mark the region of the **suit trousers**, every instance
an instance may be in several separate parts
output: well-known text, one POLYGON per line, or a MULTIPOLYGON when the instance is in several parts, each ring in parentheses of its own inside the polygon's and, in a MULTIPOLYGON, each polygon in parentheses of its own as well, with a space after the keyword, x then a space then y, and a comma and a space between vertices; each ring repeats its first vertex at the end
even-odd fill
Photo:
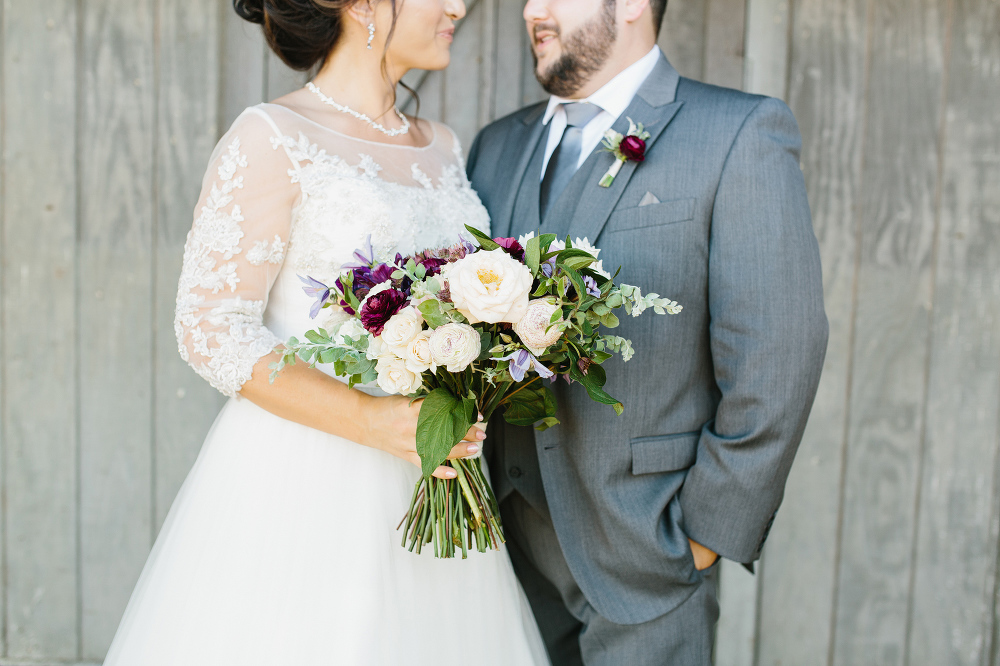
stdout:
POLYGON ((662 616, 641 624, 629 625, 616 624, 600 616, 589 604, 567 565, 550 519, 532 506, 515 490, 501 504, 501 514, 507 538, 507 547, 516 573, 529 599, 553 666, 711 666, 715 625, 718 619, 717 582, 718 561, 703 572, 703 581, 694 593, 679 606, 662 616))

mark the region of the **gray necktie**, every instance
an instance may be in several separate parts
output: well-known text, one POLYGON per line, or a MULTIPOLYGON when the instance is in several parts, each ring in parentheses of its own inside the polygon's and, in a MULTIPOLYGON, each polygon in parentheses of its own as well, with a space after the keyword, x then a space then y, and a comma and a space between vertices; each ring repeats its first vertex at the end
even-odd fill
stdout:
POLYGON ((567 124, 560 141, 550 158, 541 184, 540 195, 540 216, 543 221, 551 207, 576 172, 581 152, 581 143, 583 128, 603 110, 596 105, 586 102, 562 103, 567 117, 567 124))

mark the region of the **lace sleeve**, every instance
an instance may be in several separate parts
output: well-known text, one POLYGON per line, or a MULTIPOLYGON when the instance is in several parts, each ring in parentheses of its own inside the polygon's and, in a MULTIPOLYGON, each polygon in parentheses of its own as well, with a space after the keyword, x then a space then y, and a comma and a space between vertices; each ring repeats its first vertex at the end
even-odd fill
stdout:
POLYGON ((235 123, 216 148, 204 181, 192 228, 187 238, 175 310, 175 330, 182 358, 215 388, 229 396, 235 396, 252 374, 255 364, 282 342, 262 324, 269 291, 281 268, 289 235, 291 213, 298 191, 288 175, 289 158, 272 139, 280 134, 265 112, 249 108, 235 123))

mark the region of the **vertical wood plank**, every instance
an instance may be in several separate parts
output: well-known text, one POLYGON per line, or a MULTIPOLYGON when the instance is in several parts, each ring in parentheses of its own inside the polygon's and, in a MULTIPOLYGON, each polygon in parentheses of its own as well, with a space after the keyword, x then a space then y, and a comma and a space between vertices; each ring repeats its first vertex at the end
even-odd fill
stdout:
POLYGON ((5 376, 4 353, 6 346, 4 342, 4 316, 5 272, 3 268, 5 256, 3 250, 6 233, 5 207, 6 171, 6 91, 4 83, 7 57, 5 46, 6 40, 5 3, 0 2, 0 657, 5 657, 7 653, 8 620, 7 615, 7 585, 6 581, 8 540, 6 534, 6 489, 5 432, 2 424, 6 413, 6 406, 5 390, 8 382, 5 376))
POLYGON ((479 94, 482 76, 482 59, 481 46, 484 17, 485 0, 481 0, 474 4, 470 2, 467 14, 457 25, 451 52, 451 63, 447 69, 443 71, 443 109, 442 120, 456 133, 463 147, 467 148, 471 145, 479 126, 478 122, 480 98, 479 94))
POLYGON ((873 3, 871 34, 872 53, 864 153, 861 252, 850 417, 834 661, 845 666, 865 663, 904 664, 915 522, 915 502, 919 498, 932 292, 932 248, 935 235, 934 195, 937 178, 945 16, 945 0, 884 0, 873 3))
POLYGON ((790 19, 790 0, 748 0, 747 7, 746 52, 744 67, 744 87, 746 91, 786 100, 787 92, 790 19))
POLYGON ((799 0, 795 2, 789 102, 799 124, 803 140, 802 160, 815 230, 819 241, 824 275, 824 295, 830 334, 823 374, 810 419, 786 487, 786 496, 765 547, 762 572, 759 650, 759 666, 827 663, 831 639, 831 619, 836 600, 836 577, 847 405, 852 363, 857 256, 866 79, 867 0, 799 0))
POLYGON ((77 184, 75 166, 77 21, 75 0, 53 0, 49 2, 4 3, 3 20, 4 141, 3 166, 4 181, 2 258, 3 284, 3 369, 5 381, 2 419, 6 566, 5 576, 6 655, 13 659, 76 659, 78 652, 77 499, 76 286, 76 253, 77 184))
POLYGON ((269 48, 266 53, 266 64, 267 76, 265 92, 262 101, 271 101, 303 87, 308 78, 308 73, 293 70, 283 63, 269 48))
POLYGON ((82 655, 90 659, 101 659, 109 645, 149 549, 152 508, 151 468, 152 396, 152 252, 155 103, 156 78, 153 0, 85 0, 83 22, 81 122, 81 219, 78 246, 80 261, 80 306, 81 446, 80 540, 82 655))
POLYGON ((909 644, 910 663, 979 665, 989 658, 997 541, 993 508, 997 490, 994 476, 1000 432, 997 407, 1000 403, 1000 215, 1000 4, 987 0, 955 0, 950 65, 947 76, 948 87, 938 259, 935 288, 925 461, 921 497, 909 644))
POLYGON ((157 195, 154 280, 155 284, 154 462, 154 533, 159 528, 208 431, 223 402, 223 397, 179 358, 173 325, 176 291, 185 242, 205 167, 219 133, 220 61, 221 17, 218 4, 195 0, 159 0, 160 71, 158 101, 157 149, 157 195))
POLYGON ((704 77, 706 19, 705 0, 669 0, 658 41, 661 48, 670 62, 682 76, 700 80, 704 77))
MULTIPOLYGON (((479 59, 480 67, 478 113, 476 120, 476 131, 494 120, 494 99, 496 95, 497 36, 499 5, 499 0, 479 0, 480 10, 482 15, 480 53, 479 59)), ((466 151, 471 143, 471 139, 462 145, 466 151)))
POLYGON ((248 107, 265 101, 265 75, 267 49, 260 27, 243 20, 236 14, 228 0, 221 0, 222 8, 222 40, 221 110, 220 134, 225 132, 242 111, 248 107))
POLYGON ((740 564, 724 559, 719 566, 719 594, 720 616, 716 629, 715 666, 754 666, 757 636, 757 627, 758 579, 752 575, 740 564))
POLYGON ((705 30, 704 80, 709 83, 741 90, 744 82, 744 44, 746 25, 746 0, 707 0, 707 14, 705 30))
POLYGON ((524 2, 520 0, 498 0, 497 37, 497 54, 494 65, 494 82, 495 90, 493 108, 493 118, 500 118, 512 113, 521 107, 522 96, 521 91, 521 78, 523 69, 531 67, 530 56, 525 53, 522 46, 525 40, 526 29, 523 13, 524 2), (523 62, 526 56, 529 62, 523 62))

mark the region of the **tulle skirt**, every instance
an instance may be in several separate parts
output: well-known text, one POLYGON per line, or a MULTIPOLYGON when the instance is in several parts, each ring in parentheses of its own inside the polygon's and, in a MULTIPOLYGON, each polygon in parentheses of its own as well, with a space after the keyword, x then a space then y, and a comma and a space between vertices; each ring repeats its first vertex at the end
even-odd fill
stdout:
POLYGON ((276 417, 244 399, 232 399, 223 407, 170 511, 134 591, 104 666, 226 666, 431 664, 528 665, 549 663, 532 614, 505 550, 469 554, 469 559, 437 560, 430 551, 418 556, 402 548, 396 526, 408 507, 419 469, 388 454, 276 417))

